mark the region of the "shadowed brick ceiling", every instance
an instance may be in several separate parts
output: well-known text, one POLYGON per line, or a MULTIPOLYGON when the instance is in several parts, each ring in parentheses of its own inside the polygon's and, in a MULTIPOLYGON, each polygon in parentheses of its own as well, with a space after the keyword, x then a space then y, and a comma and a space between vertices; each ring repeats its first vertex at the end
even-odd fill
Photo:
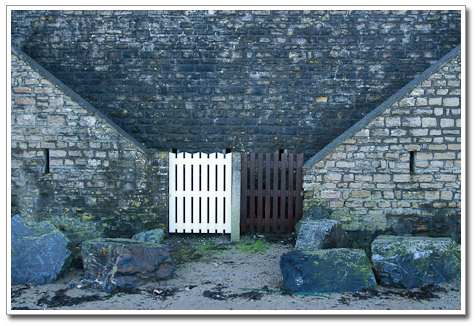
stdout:
POLYGON ((221 151, 225 149, 255 151, 275 151, 281 149, 304 153, 309 158, 460 43, 460 11, 174 11, 12 11, 12 43, 19 47, 140 142, 149 147, 164 150, 175 148, 184 151, 221 151))

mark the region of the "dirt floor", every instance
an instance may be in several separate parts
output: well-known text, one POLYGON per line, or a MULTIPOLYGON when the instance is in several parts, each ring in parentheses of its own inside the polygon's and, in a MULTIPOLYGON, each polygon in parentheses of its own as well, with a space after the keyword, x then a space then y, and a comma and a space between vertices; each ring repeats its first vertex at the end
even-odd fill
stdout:
POLYGON ((282 278, 279 265, 280 257, 293 249, 294 239, 284 236, 269 235, 265 236, 244 237, 239 244, 231 244, 226 236, 187 236, 173 235, 164 241, 173 248, 173 258, 177 265, 175 273, 172 279, 147 284, 136 289, 108 293, 92 288, 82 281, 83 269, 74 268, 64 277, 51 284, 34 286, 24 285, 12 287, 11 302, 12 313, 21 313, 21 310, 73 310, 88 310, 95 314, 102 310, 132 311, 147 310, 159 311, 172 310, 283 310, 290 311, 305 310, 318 312, 337 310, 404 310, 408 311, 437 310, 461 310, 461 293, 459 284, 428 285, 421 288, 407 290, 379 287, 372 291, 349 293, 317 293, 309 294, 282 292, 282 278))

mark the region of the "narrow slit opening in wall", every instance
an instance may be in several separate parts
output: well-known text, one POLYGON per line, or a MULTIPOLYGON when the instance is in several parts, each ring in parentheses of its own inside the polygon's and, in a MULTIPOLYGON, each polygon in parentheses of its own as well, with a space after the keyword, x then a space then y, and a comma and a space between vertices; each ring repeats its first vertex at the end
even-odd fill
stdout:
POLYGON ((46 174, 50 173, 50 160, 49 149, 43 149, 43 173, 46 174))
POLYGON ((409 166, 410 174, 416 174, 416 153, 415 151, 411 151, 409 152, 410 156, 409 161, 409 166))

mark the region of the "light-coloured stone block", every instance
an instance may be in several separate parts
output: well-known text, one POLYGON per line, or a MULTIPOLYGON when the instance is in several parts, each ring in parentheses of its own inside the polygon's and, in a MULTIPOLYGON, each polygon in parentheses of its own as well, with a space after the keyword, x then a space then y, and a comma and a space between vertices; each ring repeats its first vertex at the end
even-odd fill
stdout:
POLYGON ((435 118, 429 117, 426 117, 422 118, 422 127, 436 127, 437 125, 437 119, 435 118))
POLYGON ((455 121, 454 119, 442 118, 440 120, 440 124, 441 128, 453 128, 455 125, 455 121))
POLYGON ((459 97, 447 97, 443 98, 443 105, 446 106, 458 106, 460 105, 460 101, 459 97))
POLYGON ((404 117, 402 120, 402 126, 407 127, 421 127, 421 118, 419 117, 404 117))

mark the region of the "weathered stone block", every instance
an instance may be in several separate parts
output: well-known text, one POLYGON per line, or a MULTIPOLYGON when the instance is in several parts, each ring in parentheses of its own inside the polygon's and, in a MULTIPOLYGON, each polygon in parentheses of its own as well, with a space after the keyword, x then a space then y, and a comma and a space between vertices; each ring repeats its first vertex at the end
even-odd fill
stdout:
POLYGON ((31 88, 29 87, 20 86, 18 87, 12 87, 13 93, 18 94, 31 94, 31 88))
POLYGON ((379 236, 371 243, 372 261, 376 275, 382 285, 388 286, 410 288, 422 286, 426 283, 436 283, 456 281, 460 279, 461 260, 461 254, 460 247, 450 238, 410 237, 412 236, 379 236))
POLYGON ((454 127, 455 122, 454 119, 447 119, 443 118, 441 119, 440 120, 440 126, 443 128, 450 128, 454 127))
POLYGON ((421 125, 421 118, 419 117, 404 117, 402 122, 402 126, 411 127, 420 127, 421 125))
POLYGON ((18 105, 24 106, 35 105, 36 103, 36 99, 33 97, 17 97, 16 100, 18 105))
POLYGON ((63 97, 50 97, 49 100, 49 105, 52 106, 60 106, 64 105, 64 101, 63 97))
POLYGON ((324 206, 320 205, 315 205, 307 210, 302 216, 302 220, 315 220, 326 219, 330 219, 330 214, 329 212, 324 206))
POLYGON ((135 234, 132 238, 132 240, 140 242, 148 243, 152 243, 159 244, 163 241, 165 234, 163 229, 155 229, 147 231, 146 231, 135 234))
POLYGON ((416 99, 416 106, 424 106, 428 105, 428 102, 427 98, 423 97, 421 97, 416 99))
POLYGON ((116 288, 132 288, 143 284, 149 281, 155 281, 172 277, 174 272, 175 266, 170 256, 170 246, 148 243, 143 243, 127 239, 99 239, 86 241, 82 243, 82 255, 85 272, 85 280, 102 289, 108 290, 112 290, 116 288))
POLYGON ((443 99, 443 105, 446 106, 459 106, 460 104, 460 99, 457 97, 448 97, 443 99))
POLYGON ((351 192, 351 197, 358 198, 365 198, 370 196, 371 194, 371 192, 367 190, 356 190, 351 192))
POLYGON ((308 250, 335 248, 342 248, 348 246, 348 238, 347 233, 343 230, 341 225, 338 221, 327 219, 322 219, 318 220, 308 220, 300 221, 300 225, 296 229, 298 234, 295 247, 297 249, 308 250))
POLYGON ((19 215, 12 216, 11 227, 11 279, 12 285, 29 283, 34 284, 44 284, 53 282, 58 278, 64 275, 69 270, 73 258, 69 246, 69 240, 53 225, 49 222, 45 221, 40 223, 24 221, 19 215))
POLYGON ((65 116, 59 115, 49 115, 48 118, 48 125, 53 126, 62 126, 66 124, 66 120, 65 116))
POLYGON ((436 127, 437 125, 437 123, 436 118, 427 117, 423 117, 425 118, 422 118, 422 127, 436 127))
POLYGON ((330 249, 309 251, 295 250, 283 255, 280 261, 280 266, 283 277, 284 284, 283 288, 288 291, 307 292, 340 292, 355 291, 372 288, 376 288, 376 281, 368 258, 363 250, 355 249, 339 248, 341 249, 330 249))

